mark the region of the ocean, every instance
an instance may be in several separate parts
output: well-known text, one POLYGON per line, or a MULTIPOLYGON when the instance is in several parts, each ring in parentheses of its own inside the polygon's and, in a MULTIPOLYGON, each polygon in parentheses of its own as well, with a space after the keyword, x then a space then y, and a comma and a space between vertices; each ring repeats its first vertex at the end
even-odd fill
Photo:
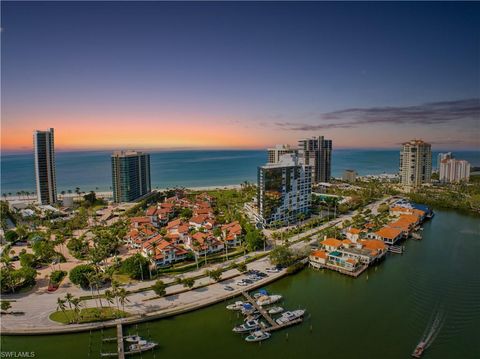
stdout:
MULTIPOLYGON (((161 151, 151 152, 151 172, 152 188, 165 188, 178 186, 193 187, 218 186, 238 184, 245 181, 256 182, 257 170, 258 166, 265 164, 267 155, 265 150, 189 150, 187 151, 161 151)), ((58 192, 72 190, 79 186, 81 191, 111 191, 111 164, 110 159, 111 151, 83 151, 81 152, 56 152, 57 184, 58 192)), ((332 160, 332 176, 340 177, 345 169, 354 169, 361 175, 389 173, 398 173, 399 159, 399 150, 373 150, 339 149, 333 151, 332 160)), ((21 154, 3 154, 1 158, 1 182, 0 193, 13 194, 19 191, 35 191, 34 162, 33 153, 21 154)), ((468 160, 474 166, 480 166, 480 151, 458 151, 454 153, 456 158, 468 160)), ((433 152, 433 166, 436 167, 437 152, 433 152)))

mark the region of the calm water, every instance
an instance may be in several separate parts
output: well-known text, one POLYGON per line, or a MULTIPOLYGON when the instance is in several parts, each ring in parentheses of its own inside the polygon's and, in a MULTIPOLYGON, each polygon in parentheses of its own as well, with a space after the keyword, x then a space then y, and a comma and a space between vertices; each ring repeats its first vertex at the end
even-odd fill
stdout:
MULTIPOLYGON (((478 254, 480 250, 480 222, 476 218, 454 212, 438 211, 435 218, 425 225, 423 242, 408 241, 405 255, 391 255, 376 268, 371 268, 356 280, 339 274, 308 269, 297 275, 285 278, 268 286, 267 290, 285 295, 284 306, 290 308, 308 308, 309 318, 301 325, 274 333, 270 340, 261 344, 245 343, 241 336, 232 334, 231 329, 238 321, 234 313, 227 311, 222 304, 172 318, 130 327, 125 330, 131 333, 138 331, 140 335, 148 336, 161 344, 156 352, 145 354, 142 358, 226 358, 235 359, 254 358, 271 359, 319 357, 333 359, 354 358, 385 359, 407 359, 435 313, 440 310, 446 318, 437 338, 423 356, 427 359, 480 358, 480 277, 478 273, 478 254)), ((68 353, 70 359, 87 358, 91 339, 91 357, 97 357, 101 349, 101 332, 91 334, 69 335, 45 337, 2 337, 2 350, 35 351, 38 358, 60 358, 59 353, 68 353)), ((108 331, 103 336, 112 336, 114 331, 108 331)), ((102 349, 114 349, 114 344, 102 349)))
MULTIPOLYGON (((222 151, 167 151, 151 153, 151 169, 152 187, 157 188, 163 188, 177 186, 205 186, 237 184, 245 181, 256 182, 256 168, 266 162, 266 151, 232 151, 220 150, 222 151)), ((78 186, 83 191, 98 190, 103 191, 111 189, 111 175, 110 152, 104 151, 94 152, 60 152, 56 153, 57 173, 57 183, 59 191, 75 190, 78 186)), ((345 169, 355 169, 362 175, 371 174, 394 173, 398 172, 399 152, 394 150, 334 150, 332 160, 333 164, 332 171, 333 176, 341 176, 345 169)), ((18 154, 16 155, 3 155, 1 159, 1 193, 15 193, 22 190, 35 191, 35 186, 33 154, 18 154)), ((480 152, 455 152, 456 158, 465 159, 480 167, 480 152)), ((434 167, 436 164, 436 151, 433 155, 434 167)))

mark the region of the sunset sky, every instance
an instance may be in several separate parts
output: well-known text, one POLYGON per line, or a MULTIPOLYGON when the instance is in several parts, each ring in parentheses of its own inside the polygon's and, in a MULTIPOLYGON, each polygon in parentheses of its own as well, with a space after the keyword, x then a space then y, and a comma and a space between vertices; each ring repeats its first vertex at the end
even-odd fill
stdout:
POLYGON ((1 146, 4 151, 31 150, 33 130, 55 127, 57 150, 132 148, 261 148, 279 143, 295 144, 299 138, 321 135, 333 139, 335 147, 397 147, 400 142, 416 137, 446 149, 473 149, 479 147, 480 119, 480 57, 480 3, 253 3, 63 2, 2 2, 2 73, 1 146))

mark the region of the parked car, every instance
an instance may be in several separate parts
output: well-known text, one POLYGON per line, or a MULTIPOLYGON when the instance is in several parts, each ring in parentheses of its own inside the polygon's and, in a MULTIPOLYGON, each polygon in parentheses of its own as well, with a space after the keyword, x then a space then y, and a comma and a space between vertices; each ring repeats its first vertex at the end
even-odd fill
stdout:
POLYGON ((233 287, 226 285, 228 286, 224 286, 223 289, 227 291, 234 291, 234 288, 233 287))
POLYGON ((247 283, 243 280, 239 280, 241 281, 237 281, 236 284, 236 285, 241 286, 246 286, 249 284, 247 283))
POLYGON ((270 268, 266 268, 265 271, 268 273, 278 273, 280 270, 276 267, 268 267, 270 268))

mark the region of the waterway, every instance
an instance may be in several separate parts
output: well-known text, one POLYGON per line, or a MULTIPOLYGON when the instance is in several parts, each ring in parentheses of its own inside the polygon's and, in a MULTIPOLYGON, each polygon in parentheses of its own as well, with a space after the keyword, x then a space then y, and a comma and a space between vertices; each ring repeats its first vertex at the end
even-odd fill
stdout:
MULTIPOLYGON (((337 273, 307 269, 296 275, 284 278, 266 287, 268 291, 282 294, 286 298, 283 305, 288 308, 307 308, 308 316, 303 324, 273 333, 272 338, 260 344, 243 342, 242 336, 233 334, 230 329, 238 322, 236 314, 226 310, 224 303, 175 317, 125 328, 124 332, 137 333, 160 343, 157 351, 136 357, 147 358, 243 358, 258 358, 267 359, 320 357, 332 359, 348 358, 389 359, 409 358, 410 354, 437 313, 441 313, 445 318, 437 337, 425 353, 424 358, 446 359, 457 358, 471 359, 480 357, 480 279, 478 268, 478 256, 480 252, 480 222, 478 218, 456 212, 438 210, 433 220, 425 224, 422 241, 407 241, 404 255, 392 254, 376 267, 371 268, 357 279, 343 276, 337 273)), ((2 351, 35 352, 37 358, 98 358, 100 351, 114 350, 114 344, 101 344, 101 336, 114 336, 114 330, 68 335, 29 337, 2 337, 2 351)))

